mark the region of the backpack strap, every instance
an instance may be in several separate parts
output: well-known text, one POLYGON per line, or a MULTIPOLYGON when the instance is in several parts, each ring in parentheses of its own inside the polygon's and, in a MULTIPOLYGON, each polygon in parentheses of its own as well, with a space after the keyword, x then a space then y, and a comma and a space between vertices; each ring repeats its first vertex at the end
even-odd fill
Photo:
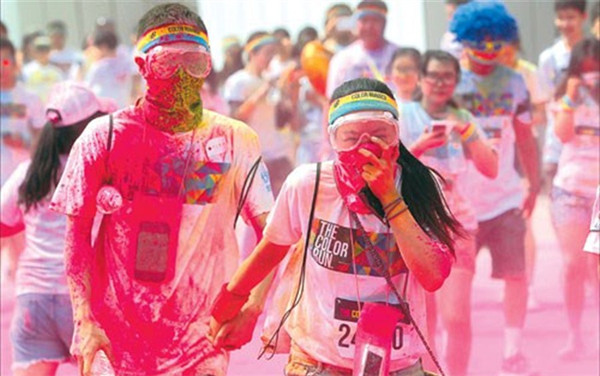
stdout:
POLYGON ((283 315, 277 328, 265 346, 261 350, 258 356, 258 360, 271 348, 271 353, 267 355, 267 359, 270 359, 274 356, 277 345, 279 333, 285 322, 289 317, 293 309, 299 304, 303 291, 305 283, 305 274, 307 255, 307 250, 310 239, 310 231, 314 217, 314 214, 318 192, 321 168, 321 162, 318 162, 316 166, 316 176, 312 200, 304 247, 303 252, 303 256, 298 284, 298 287, 291 306, 283 315))

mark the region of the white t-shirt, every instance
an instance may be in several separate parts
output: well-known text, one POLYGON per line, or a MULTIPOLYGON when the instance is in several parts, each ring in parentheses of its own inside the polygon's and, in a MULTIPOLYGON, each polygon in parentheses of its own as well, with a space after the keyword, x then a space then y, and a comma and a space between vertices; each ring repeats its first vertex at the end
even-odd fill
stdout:
POLYGON ((455 58, 461 60, 464 48, 460 42, 456 41, 456 35, 450 31, 446 31, 443 35, 440 41, 440 49, 449 53, 453 55, 455 58))
POLYGON ((85 78, 85 82, 97 96, 111 98, 117 102, 119 108, 122 108, 130 104, 130 98, 132 90, 133 74, 131 63, 122 56, 116 56, 102 59, 94 62, 90 67, 85 78))
POLYGON ((547 126, 546 137, 544 141, 543 160, 546 163, 557 163, 560 157, 562 145, 556 136, 553 130, 554 126, 554 118, 555 114, 552 111, 555 93, 557 88, 566 75, 572 51, 568 48, 563 39, 559 39, 556 43, 542 52, 539 57, 538 66, 538 79, 540 91, 540 100, 548 102, 546 109, 547 126))
MULTIPOLYGON (((280 94, 277 89, 272 89, 256 106, 247 122, 258 134, 263 149, 262 149, 265 160, 272 160, 289 157, 292 153, 293 148, 292 135, 286 130, 277 129, 275 115, 275 107, 280 98, 280 94)), ((241 103, 247 100, 265 81, 261 78, 253 75, 246 70, 242 69, 233 74, 226 80, 224 88, 224 98, 228 103, 235 102, 241 103)))
MULTIPOLYGON (((25 179, 30 164, 29 160, 20 164, 1 189, 0 222, 12 227, 19 225, 25 225, 25 247, 19 258, 19 262, 16 277, 16 294, 20 295, 29 293, 52 294, 68 294, 64 260, 64 236, 66 229, 66 217, 49 209, 49 197, 40 201, 37 206, 25 211, 24 205, 18 203, 19 197, 19 188, 25 179)), ((61 156, 61 164, 66 163, 66 156, 61 156)))
POLYGON ((372 78, 385 77, 387 68, 395 51, 398 49, 398 46, 386 40, 384 46, 378 50, 374 51, 370 51, 365 49, 362 42, 359 40, 354 42, 334 55, 330 61, 327 80, 327 96, 330 98, 335 89, 348 80, 364 77, 372 78))
POLYGON ((469 70, 463 70, 461 81, 457 87, 455 93, 462 106, 471 112, 475 118, 475 122, 482 128, 498 152, 499 164, 498 176, 494 179, 487 178, 477 170, 470 160, 468 164, 467 181, 468 191, 463 192, 471 199, 479 221, 489 220, 511 209, 521 207, 523 199, 523 187, 518 173, 515 167, 516 149, 516 140, 513 122, 518 118, 524 123, 531 123, 530 101, 526 85, 521 75, 508 68, 498 65, 489 76, 480 76, 469 70))
MULTIPOLYGON (((455 131, 449 134, 449 140, 446 144, 434 149, 427 150, 419 159, 425 164, 433 168, 443 176, 449 184, 444 190, 444 196, 453 214, 461 223, 465 229, 472 230, 477 229, 477 219, 471 203, 463 193, 465 190, 457 188, 463 183, 468 190, 466 171, 468 158, 464 150, 459 136, 455 131)), ((401 104, 400 109, 399 123, 400 129, 400 140, 408 147, 415 143, 426 130, 431 130, 432 119, 418 102, 401 104)), ((461 121, 474 123, 473 116, 466 110, 450 109, 461 121)), ((486 139, 485 134, 478 128, 479 137, 486 139)))
MULTIPOLYGON (((202 120, 207 123, 194 131, 171 135, 145 124, 140 108, 128 107, 114 114, 113 144, 107 159, 106 147, 109 125, 108 116, 97 119, 90 123, 73 147, 63 175, 52 200, 52 209, 71 216, 92 217, 96 212, 96 195, 110 176, 112 186, 123 196, 123 206, 106 218, 106 236, 102 237, 107 268, 95 272, 106 276, 108 284, 92 303, 95 317, 105 330, 115 353, 117 374, 139 375, 158 374, 176 374, 201 361, 205 364, 215 364, 206 373, 224 375, 227 359, 224 352, 216 351, 206 337, 212 303, 224 284, 238 267, 239 255, 233 224, 243 185, 250 169, 261 154, 257 135, 243 123, 206 110, 202 120), (152 257, 152 249, 138 255, 139 247, 145 246, 143 240, 159 242, 171 228, 177 209, 181 210, 181 221, 178 228, 178 244, 174 255, 157 255, 174 261, 171 278, 150 282, 138 276, 138 263, 152 257), (141 194, 154 203, 142 204, 134 210, 136 194, 141 194)), ((270 210, 273 202, 266 166, 261 164, 241 213, 245 221, 270 210)))
POLYGON ((12 90, 6 91, 0 91, 0 133, 2 137, 0 144, 0 186, 4 183, 19 164, 29 158, 30 153, 28 148, 31 146, 32 138, 31 129, 39 129, 43 127, 45 122, 43 105, 38 96, 24 89, 22 85, 18 83, 12 90), (15 135, 25 141, 25 147, 16 147, 10 146, 5 143, 5 139, 11 134, 15 135))
POLYGON ((49 93, 53 85, 63 80, 63 72, 55 66, 50 64, 44 65, 39 64, 37 61, 32 61, 25 65, 22 71, 25 84, 28 89, 36 94, 41 98, 43 102, 46 102, 49 93))
MULTIPOLYGON (((291 245, 304 238, 310 231, 310 240, 306 257, 306 279, 302 298, 284 327, 294 342, 311 357, 322 362, 346 368, 353 368, 355 347, 352 340, 357 328, 358 302, 396 302, 383 277, 377 275, 367 260, 367 250, 365 241, 351 217, 337 189, 333 173, 333 162, 323 162, 313 222, 309 227, 308 220, 313 196, 316 171, 316 164, 301 165, 289 175, 269 216, 264 235, 269 242, 281 245, 291 245)), ((374 246, 387 262, 394 282, 402 295, 407 282, 405 297, 413 317, 422 331, 426 331, 424 290, 411 273, 407 271, 390 229, 373 215, 358 215, 360 220, 374 246)), ((390 370, 402 369, 415 363, 426 352, 412 325, 399 321, 393 339, 390 370)))
POLYGON ((68 78, 72 71, 77 66, 81 65, 83 62, 83 55, 82 53, 71 48, 66 47, 61 50, 55 50, 51 51, 50 56, 50 62, 61 70, 65 79, 68 78))
POLYGON ((539 78, 538 71, 537 67, 532 63, 523 59, 518 59, 516 67, 514 69, 517 73, 521 74, 524 80, 530 95, 532 105, 533 104, 538 104, 543 102, 547 100, 542 92, 539 82, 539 78))
POLYGON ((567 191, 583 197, 593 198, 600 180, 600 112, 598 103, 593 99, 587 90, 580 88, 579 93, 580 99, 574 112, 574 118, 575 136, 569 142, 564 143, 560 156, 557 173, 552 184, 567 191))

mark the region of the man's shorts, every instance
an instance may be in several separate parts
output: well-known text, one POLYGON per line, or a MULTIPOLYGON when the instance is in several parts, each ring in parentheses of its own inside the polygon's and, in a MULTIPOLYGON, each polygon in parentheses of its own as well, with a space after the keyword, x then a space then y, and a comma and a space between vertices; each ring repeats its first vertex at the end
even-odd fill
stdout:
POLYGON ((41 361, 52 361, 59 362, 68 361, 71 357, 69 350, 73 334, 73 323, 71 303, 68 295, 62 294, 43 294, 31 293, 17 296, 15 310, 10 330, 13 349, 13 370, 26 368, 41 361))
POLYGON ((514 208, 492 219, 480 222, 477 235, 477 250, 480 250, 483 246, 487 246, 490 250, 492 261, 492 278, 502 279, 509 278, 519 278, 525 276, 525 238, 526 228, 524 219, 521 210, 514 208))

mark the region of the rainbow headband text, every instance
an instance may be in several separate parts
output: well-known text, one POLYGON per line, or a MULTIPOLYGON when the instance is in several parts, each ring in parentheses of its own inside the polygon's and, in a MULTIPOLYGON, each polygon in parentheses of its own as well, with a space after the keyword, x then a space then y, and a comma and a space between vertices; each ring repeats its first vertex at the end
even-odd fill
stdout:
POLYGON ((379 111, 389 111, 397 120, 398 116, 398 109, 396 101, 394 99, 383 93, 374 91, 363 91, 361 92, 356 92, 335 100, 330 107, 328 119, 329 125, 331 125, 339 118, 350 113, 360 111, 370 111, 374 110, 379 111))
POLYGON ((277 42, 277 39, 270 35, 265 35, 263 36, 258 38, 252 41, 246 45, 244 49, 246 53, 249 53, 253 51, 258 48, 268 44, 272 44, 277 42))
POLYGON ((145 53, 157 45, 178 42, 191 42, 196 43, 205 47, 207 52, 210 52, 208 37, 206 33, 194 26, 177 24, 170 24, 166 25, 162 25, 148 31, 141 37, 136 46, 138 51, 145 53))

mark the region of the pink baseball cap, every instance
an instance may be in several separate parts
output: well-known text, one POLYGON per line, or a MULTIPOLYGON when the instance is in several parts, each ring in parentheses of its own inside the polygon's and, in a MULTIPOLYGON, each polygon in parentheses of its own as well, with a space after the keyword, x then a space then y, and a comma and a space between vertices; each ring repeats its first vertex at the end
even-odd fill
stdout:
POLYGON ((57 84, 52 87, 46 107, 46 117, 48 121, 52 123, 54 128, 68 127, 88 118, 97 112, 110 113, 114 111, 118 108, 117 103, 113 99, 97 97, 89 88, 81 84, 71 81, 65 81, 57 84))

